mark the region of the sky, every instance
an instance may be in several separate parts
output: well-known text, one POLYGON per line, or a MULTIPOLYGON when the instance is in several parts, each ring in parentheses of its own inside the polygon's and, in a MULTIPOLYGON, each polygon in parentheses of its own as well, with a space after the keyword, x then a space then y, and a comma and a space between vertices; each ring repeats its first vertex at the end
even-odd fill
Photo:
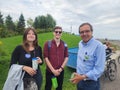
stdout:
POLYGON ((18 20, 20 16, 21 12, 24 16, 25 20, 29 19, 27 18, 31 18, 33 19, 38 16, 41 15, 45 15, 50 14, 56 20, 57 24, 57 25, 62 26, 64 32, 65 31, 75 33, 77 34, 79 25, 85 22, 88 22, 92 24, 93 26, 93 30, 98 31, 108 31, 109 33, 109 30, 118 30, 119 32, 120 26, 120 0, 0 0, 0 10, 4 17, 5 17, 9 14, 13 19, 14 20, 18 20))

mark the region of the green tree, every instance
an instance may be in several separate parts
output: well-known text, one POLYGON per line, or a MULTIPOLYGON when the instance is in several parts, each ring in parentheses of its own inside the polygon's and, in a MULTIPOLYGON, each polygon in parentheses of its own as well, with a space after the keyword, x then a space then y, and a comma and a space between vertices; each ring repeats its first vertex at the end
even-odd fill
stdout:
POLYGON ((47 22, 46 17, 42 15, 41 17, 40 15, 39 22, 40 28, 45 29, 47 28, 47 22))
POLYGON ((6 18, 5 23, 7 30, 15 31, 15 25, 13 21, 11 16, 9 14, 6 18))
POLYGON ((0 37, 2 38, 7 37, 7 31, 4 27, 0 27, 0 37))
POLYGON ((35 29, 44 29, 53 28, 56 24, 56 22, 50 14, 46 14, 48 15, 46 16, 41 15, 43 16, 37 16, 34 21, 34 25, 33 25, 35 29))
POLYGON ((33 24, 34 28, 37 29, 39 28, 39 22, 38 17, 36 17, 33 24))
POLYGON ((29 27, 33 27, 33 19, 29 18, 27 20, 27 26, 29 27))
POLYGON ((1 37, 6 37, 6 31, 4 25, 3 15, 2 15, 0 11, 0 37, 3 38, 1 37))
POLYGON ((25 29, 25 20, 23 14, 21 14, 19 18, 19 20, 17 26, 17 31, 19 34, 23 34, 23 33, 25 29))
POLYGON ((56 24, 56 22, 50 14, 47 14, 46 20, 47 22, 47 28, 53 28, 56 24))
POLYGON ((1 14, 1 11, 0 14, 0 27, 3 27, 4 25, 4 21, 2 17, 4 16, 1 14))

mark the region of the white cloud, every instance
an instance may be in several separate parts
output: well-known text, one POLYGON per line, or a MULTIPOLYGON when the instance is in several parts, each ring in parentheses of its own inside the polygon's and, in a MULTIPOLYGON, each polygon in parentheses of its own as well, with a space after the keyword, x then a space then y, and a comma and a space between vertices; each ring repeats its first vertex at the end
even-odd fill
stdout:
POLYGON ((77 29, 80 24, 84 22, 89 22, 93 24, 97 30, 104 29, 113 29, 111 28, 119 29, 120 27, 118 24, 120 23, 120 17, 119 19, 120 13, 120 4, 119 6, 120 0, 91 0, 93 1, 89 0, 0 0, 0 10, 3 14, 5 16, 9 14, 15 19, 18 19, 22 12, 25 18, 26 19, 30 17, 34 19, 36 16, 41 15, 45 15, 48 13, 52 15, 55 19, 57 22, 57 24, 62 26, 66 31, 70 31, 70 30, 71 25, 75 33, 79 30, 77 29))

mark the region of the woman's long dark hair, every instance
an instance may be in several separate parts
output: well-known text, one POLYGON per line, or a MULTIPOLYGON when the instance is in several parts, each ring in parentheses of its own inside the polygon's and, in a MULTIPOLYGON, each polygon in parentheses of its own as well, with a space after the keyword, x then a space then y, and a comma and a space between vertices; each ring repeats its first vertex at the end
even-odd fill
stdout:
POLYGON ((37 34, 34 28, 28 27, 30 28, 26 28, 26 30, 24 32, 23 37, 23 41, 22 45, 26 52, 29 52, 29 44, 27 40, 27 35, 30 30, 32 30, 34 32, 35 36, 35 41, 33 41, 33 45, 35 49, 38 47, 38 39, 37 34))

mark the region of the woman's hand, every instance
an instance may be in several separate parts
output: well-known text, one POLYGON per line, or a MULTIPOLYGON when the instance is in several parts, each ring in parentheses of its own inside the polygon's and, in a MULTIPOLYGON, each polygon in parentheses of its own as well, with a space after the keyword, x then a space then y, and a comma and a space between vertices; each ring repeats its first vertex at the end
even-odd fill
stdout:
POLYGON ((41 58, 39 57, 37 57, 37 60, 38 64, 41 64, 42 62, 41 58))
POLYGON ((36 74, 36 71, 32 68, 28 66, 23 66, 23 70, 27 72, 28 74, 32 76, 36 74))

